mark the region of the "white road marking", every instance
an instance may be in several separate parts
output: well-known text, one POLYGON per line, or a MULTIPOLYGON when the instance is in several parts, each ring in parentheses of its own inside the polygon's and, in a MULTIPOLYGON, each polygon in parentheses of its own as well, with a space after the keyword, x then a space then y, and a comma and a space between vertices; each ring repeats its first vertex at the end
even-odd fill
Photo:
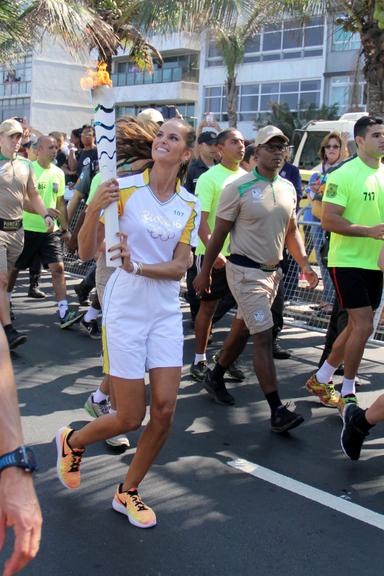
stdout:
POLYGON ((275 485, 313 501, 318 503, 377 528, 384 531, 384 515, 380 514, 331 494, 296 480, 244 459, 238 459, 227 461, 227 464, 233 468, 275 485))

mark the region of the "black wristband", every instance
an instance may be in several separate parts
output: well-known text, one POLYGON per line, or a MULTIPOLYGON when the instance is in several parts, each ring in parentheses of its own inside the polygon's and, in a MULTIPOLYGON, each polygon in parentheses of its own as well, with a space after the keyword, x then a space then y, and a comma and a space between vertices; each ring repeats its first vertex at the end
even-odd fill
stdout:
POLYGON ((44 215, 43 218, 46 219, 48 217, 52 219, 52 218, 48 213, 44 215))

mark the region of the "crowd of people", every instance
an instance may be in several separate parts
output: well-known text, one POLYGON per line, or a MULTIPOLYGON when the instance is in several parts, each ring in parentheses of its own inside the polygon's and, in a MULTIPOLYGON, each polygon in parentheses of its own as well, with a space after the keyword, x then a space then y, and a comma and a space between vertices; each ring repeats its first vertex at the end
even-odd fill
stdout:
MULTIPOLYGON (((292 259, 312 290, 320 281, 308 258, 295 216, 302 195, 300 173, 289 161, 289 139, 279 128, 270 125, 258 130, 254 142, 246 142, 240 130, 202 123, 197 134, 180 116, 164 121, 159 111, 148 109, 137 116, 118 119, 116 127, 118 177, 101 183, 93 128, 90 124, 72 132, 69 146, 59 131, 24 142, 27 130, 15 118, 0 123, 0 392, 7 409, 0 411, 0 533, 12 525, 17 536, 13 555, 6 567, 6 576, 11 575, 37 553, 40 536, 41 516, 29 472, 35 468, 32 451, 23 444, 9 352, 26 342, 26 336, 13 327, 11 297, 20 270, 30 269, 29 297, 45 298, 37 283, 42 266, 50 271, 58 309, 59 326, 64 330, 78 323, 94 339, 103 339, 103 379, 84 405, 93 420, 81 428, 61 427, 56 434, 58 479, 71 490, 80 487, 80 468, 87 446, 103 439, 112 446, 129 447, 127 432, 141 427, 146 411, 144 376, 148 371, 151 390, 150 414, 125 477, 117 487, 111 506, 139 528, 156 526, 156 514, 140 497, 139 487, 170 433, 183 364, 183 337, 179 282, 185 277, 195 339, 195 354, 189 373, 218 405, 231 406, 237 401, 224 384, 226 374, 241 382, 246 376, 237 362, 249 338, 253 341, 253 368, 270 410, 270 428, 280 435, 301 425, 305 419, 281 399, 273 358, 290 358, 276 340, 282 327, 286 262, 292 259), (93 261, 89 274, 75 289, 80 304, 88 308, 69 306, 63 261, 64 249, 77 251, 82 261, 93 261), (106 267, 103 212, 111 203, 118 203, 120 232, 111 250, 111 259, 121 259, 121 267, 106 267), (235 311, 229 332, 210 369, 206 355, 213 324, 231 310, 235 311), (29 506, 25 509, 15 503, 21 490, 29 494, 29 506), (73 187, 73 194, 68 206, 64 200, 65 185, 73 187), (79 219, 78 206, 85 206, 79 219), (102 315, 101 333, 97 318, 102 315), (96 289, 89 305, 88 297, 96 289)), ((380 304, 383 285, 384 251, 384 125, 382 119, 366 115, 356 122, 354 133, 357 155, 347 159, 342 136, 331 132, 320 145, 321 165, 308 184, 310 234, 319 261, 325 296, 319 309, 333 308, 332 318, 342 312, 346 321, 327 337, 327 350, 316 373, 309 377, 305 388, 325 406, 338 409, 344 423, 340 443, 347 457, 358 459, 365 438, 374 425, 384 420, 384 394, 365 411, 358 404, 355 381, 366 344, 372 331, 374 313, 380 304), (344 371, 341 392, 335 391, 333 376, 338 369, 344 371), (326 267, 322 254, 324 245, 329 244, 326 267)))

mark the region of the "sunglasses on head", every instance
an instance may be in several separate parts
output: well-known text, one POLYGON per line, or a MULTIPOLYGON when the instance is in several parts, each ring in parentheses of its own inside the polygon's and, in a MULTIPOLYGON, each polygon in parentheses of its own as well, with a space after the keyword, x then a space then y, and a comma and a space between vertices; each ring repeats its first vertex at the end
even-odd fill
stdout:
POLYGON ((280 151, 285 151, 288 149, 288 145, 284 143, 281 144, 277 143, 267 143, 263 145, 260 147, 264 148, 270 152, 280 151))

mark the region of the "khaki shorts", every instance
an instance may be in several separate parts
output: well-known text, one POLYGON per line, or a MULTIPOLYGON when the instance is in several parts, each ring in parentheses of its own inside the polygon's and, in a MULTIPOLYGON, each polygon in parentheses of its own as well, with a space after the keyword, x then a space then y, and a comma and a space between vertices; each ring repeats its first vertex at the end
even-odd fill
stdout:
POLYGON ((105 287, 110 277, 115 270, 115 268, 106 266, 106 258, 104 252, 99 255, 96 264, 96 272, 95 279, 97 295, 100 303, 103 308, 103 300, 105 287))
POLYGON ((0 273, 8 274, 15 264, 19 256, 23 252, 24 238, 24 230, 22 228, 15 232, 10 232, 0 231, 0 273))
POLYGON ((240 266, 227 261, 226 267, 227 279, 230 290, 238 305, 238 310, 237 317, 243 319, 251 335, 259 333, 270 329, 273 325, 272 314, 270 308, 276 295, 279 283, 283 276, 281 269, 271 272, 265 272, 259 269, 240 266))

